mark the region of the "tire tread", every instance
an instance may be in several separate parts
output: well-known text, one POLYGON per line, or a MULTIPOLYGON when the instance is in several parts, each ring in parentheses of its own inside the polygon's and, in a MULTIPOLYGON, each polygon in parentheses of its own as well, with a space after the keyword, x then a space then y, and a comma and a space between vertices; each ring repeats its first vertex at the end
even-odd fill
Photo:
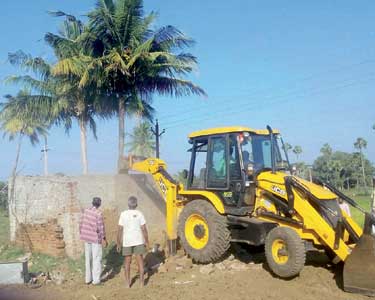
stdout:
POLYGON ((199 263, 205 263, 216 262, 226 254, 230 246, 230 233, 225 216, 220 215, 212 205, 206 200, 191 200, 183 209, 179 217, 178 232, 182 246, 190 257, 195 261, 199 263), (207 245, 202 249, 193 249, 188 243, 184 235, 185 231, 185 223, 188 217, 194 213, 199 213, 205 218, 209 226, 209 240, 207 245))

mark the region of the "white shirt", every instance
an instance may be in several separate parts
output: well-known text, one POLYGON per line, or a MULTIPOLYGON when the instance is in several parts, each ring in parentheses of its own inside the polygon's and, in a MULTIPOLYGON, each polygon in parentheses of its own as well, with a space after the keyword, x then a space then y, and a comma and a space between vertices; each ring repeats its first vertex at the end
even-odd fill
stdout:
POLYGON ((142 231, 141 226, 146 224, 144 216, 141 211, 135 210, 126 210, 121 213, 118 226, 119 225, 123 227, 123 247, 128 247, 141 245, 145 243, 142 231))
POLYGON ((340 208, 344 211, 345 211, 348 216, 351 217, 351 214, 349 206, 346 202, 343 202, 339 204, 340 208))

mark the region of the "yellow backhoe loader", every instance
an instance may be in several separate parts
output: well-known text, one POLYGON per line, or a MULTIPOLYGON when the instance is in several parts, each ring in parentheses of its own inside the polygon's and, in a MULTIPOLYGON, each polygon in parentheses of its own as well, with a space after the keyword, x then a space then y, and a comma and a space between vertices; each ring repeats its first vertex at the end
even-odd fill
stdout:
POLYGON ((155 181, 166 202, 166 228, 171 253, 175 252, 177 239, 190 257, 195 261, 201 263, 215 262, 224 256, 228 250, 231 242, 239 242, 257 246, 264 245, 267 263, 272 272, 282 278, 290 278, 299 274, 305 263, 306 251, 324 249, 332 258, 334 263, 344 262, 343 286, 345 291, 375 296, 375 240, 371 233, 374 216, 366 212, 351 199, 329 184, 320 181, 310 182, 293 175, 294 171, 291 167, 279 131, 270 129, 260 130, 237 126, 196 131, 189 135, 191 158, 189 171, 185 170, 186 186, 177 182, 169 175, 164 161, 154 158, 143 159, 129 158, 129 169, 152 174, 155 181), (339 198, 365 213, 365 225, 363 230, 338 204, 339 198))

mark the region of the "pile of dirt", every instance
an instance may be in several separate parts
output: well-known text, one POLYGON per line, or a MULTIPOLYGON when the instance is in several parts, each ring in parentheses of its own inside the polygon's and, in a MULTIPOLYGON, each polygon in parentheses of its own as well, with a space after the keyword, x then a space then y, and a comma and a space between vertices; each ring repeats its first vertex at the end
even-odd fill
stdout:
POLYGON ((341 299, 345 300, 356 299, 368 299, 368 297, 342 292, 340 270, 329 264, 327 259, 321 255, 310 256, 306 266, 298 277, 290 280, 283 280, 276 277, 271 274, 262 260, 230 256, 225 260, 216 264, 202 265, 195 264, 182 254, 166 259, 160 254, 151 253, 148 257, 146 284, 145 288, 139 288, 135 264, 132 265, 133 284, 130 289, 125 289, 123 274, 120 268, 101 286, 91 286, 83 284, 83 277, 68 280, 61 285, 53 284, 45 285, 38 289, 33 290, 22 286, 0 288, 0 300, 19 300, 23 299, 32 300, 55 299, 60 300, 75 300, 133 299, 137 300, 154 299, 229 299, 246 299, 250 298, 254 300, 307 299, 341 299))

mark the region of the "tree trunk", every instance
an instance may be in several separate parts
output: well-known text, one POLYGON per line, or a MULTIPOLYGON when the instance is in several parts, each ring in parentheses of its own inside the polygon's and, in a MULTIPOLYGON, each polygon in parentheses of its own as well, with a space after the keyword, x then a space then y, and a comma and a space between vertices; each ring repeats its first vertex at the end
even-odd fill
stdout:
POLYGON ((19 133, 19 135, 16 153, 16 157, 12 172, 11 179, 9 194, 8 205, 10 213, 15 217, 17 225, 18 225, 18 219, 16 214, 14 202, 15 200, 15 184, 17 175, 17 171, 19 160, 23 135, 22 133, 19 133))
POLYGON ((367 188, 366 179, 364 167, 364 162, 363 158, 362 149, 360 149, 361 166, 362 168, 363 182, 365 190, 367 188))
POLYGON ((119 118, 119 129, 118 136, 119 134, 118 147, 118 162, 117 166, 118 172, 119 174, 122 164, 122 158, 124 154, 125 140, 125 108, 124 99, 120 99, 119 104, 119 113, 118 111, 119 118))
POLYGON ((88 168, 87 149, 87 132, 86 127, 87 125, 85 121, 81 120, 79 120, 80 132, 81 152, 82 165, 83 169, 83 174, 86 175, 88 174, 88 168))
MULTIPOLYGON (((16 157, 12 172, 11 182, 8 203, 9 211, 13 216, 15 220, 16 224, 16 230, 20 227, 20 222, 17 213, 15 202, 15 186, 17 174, 17 170, 19 161, 20 154, 22 141, 24 135, 20 131, 17 147, 16 153, 16 157)), ((32 251, 33 249, 29 234, 25 228, 21 227, 21 230, 22 228, 27 239, 27 247, 32 251)))
POLYGON ((47 136, 44 136, 44 138, 45 142, 43 151, 44 161, 44 176, 47 176, 48 174, 48 149, 47 140, 47 136))
POLYGON ((14 200, 15 184, 17 174, 17 170, 19 161, 21 147, 23 135, 24 134, 20 133, 19 136, 16 153, 16 157, 12 172, 11 180, 11 184, 9 196, 9 203, 13 203, 14 200))

